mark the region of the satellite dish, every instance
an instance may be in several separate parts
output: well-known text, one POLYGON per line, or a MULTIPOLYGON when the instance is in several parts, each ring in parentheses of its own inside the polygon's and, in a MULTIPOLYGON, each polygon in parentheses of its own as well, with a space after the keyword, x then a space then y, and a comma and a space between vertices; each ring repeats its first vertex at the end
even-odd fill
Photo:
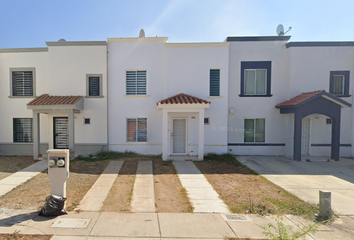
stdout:
POLYGON ((144 38, 145 37, 145 33, 144 29, 141 29, 139 34, 139 38, 144 38))
POLYGON ((59 39, 58 42, 66 42, 66 40, 62 38, 63 39, 59 39))
POLYGON ((276 32, 278 36, 283 36, 284 34, 284 28, 282 24, 279 24, 276 29, 276 32))

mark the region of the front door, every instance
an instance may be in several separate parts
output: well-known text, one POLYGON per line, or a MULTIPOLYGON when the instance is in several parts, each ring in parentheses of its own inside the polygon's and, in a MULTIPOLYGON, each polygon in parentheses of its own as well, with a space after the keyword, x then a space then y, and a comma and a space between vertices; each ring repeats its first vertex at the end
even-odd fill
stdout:
POLYGON ((173 125, 172 144, 172 153, 175 154, 185 154, 187 153, 186 140, 186 119, 173 119, 173 125))
POLYGON ((53 118, 54 138, 54 149, 67 149, 69 148, 68 139, 68 118, 66 117, 56 117, 54 118, 53 118))
POLYGON ((302 131, 301 148, 301 154, 304 155, 308 156, 310 155, 309 151, 310 145, 310 118, 304 118, 302 121, 302 131))

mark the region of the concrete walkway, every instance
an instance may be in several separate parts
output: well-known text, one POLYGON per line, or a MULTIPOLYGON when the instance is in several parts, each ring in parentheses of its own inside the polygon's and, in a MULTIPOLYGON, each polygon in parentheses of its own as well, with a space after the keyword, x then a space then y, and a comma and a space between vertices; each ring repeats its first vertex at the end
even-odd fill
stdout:
POLYGON ((229 213, 228 207, 224 203, 219 197, 219 196, 204 176, 194 164, 194 163, 189 161, 183 162, 174 161, 173 163, 176 169, 179 178, 182 185, 186 190, 189 198, 194 208, 193 212, 198 213, 229 213))
MULTIPOLYGON (((10 234, 18 230, 20 234, 39 234, 54 235, 53 240, 80 240, 119 239, 123 240, 132 239, 170 239, 217 239, 221 240, 226 237, 235 238, 266 239, 260 226, 267 226, 268 223, 276 224, 275 220, 269 216, 247 215, 201 214, 179 213, 131 213, 97 212, 83 212, 77 213, 73 212, 59 217, 46 217, 38 216, 38 212, 26 212, 22 211, 16 214, 15 212, 4 214, 0 213, 0 233, 6 233, 10 234)), ((314 239, 329 240, 338 239, 345 240, 354 239, 354 218, 347 217, 346 220, 342 217, 327 226, 321 226, 315 236, 309 236, 305 239, 314 239)), ((296 229, 296 225, 308 225, 310 222, 301 218, 293 216, 283 216, 283 223, 296 229)))
POLYGON ((77 209, 74 210, 93 211, 99 211, 111 188, 116 179, 121 168, 124 162, 125 161, 111 161, 104 171, 84 197, 81 201, 77 209))
POLYGON ((342 158, 338 162, 334 161, 327 162, 327 158, 314 158, 309 162, 303 161, 299 162, 290 160, 285 157, 273 156, 237 156, 237 159, 272 182, 302 199, 309 202, 319 203, 319 190, 324 190, 332 192, 332 206, 338 215, 354 215, 354 160, 350 159, 342 158))
POLYGON ((153 176, 153 172, 152 161, 139 161, 137 169, 133 192, 132 202, 131 204, 132 208, 132 212, 146 213, 150 212, 155 212, 155 202, 154 191, 153 176))
POLYGON ((0 181, 0 196, 4 195, 21 184, 27 181, 37 175, 48 167, 48 162, 44 160, 45 161, 40 161, 32 165, 1 180, 0 181))

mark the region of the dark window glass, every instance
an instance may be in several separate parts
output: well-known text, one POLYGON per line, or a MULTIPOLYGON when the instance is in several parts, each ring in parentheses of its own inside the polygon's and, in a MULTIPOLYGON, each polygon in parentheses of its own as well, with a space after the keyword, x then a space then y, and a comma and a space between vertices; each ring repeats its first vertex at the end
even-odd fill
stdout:
POLYGON ((89 77, 89 96, 100 96, 100 78, 98 77, 89 77))
POLYGON ((30 118, 14 118, 13 121, 13 136, 14 142, 33 142, 32 129, 32 119, 30 118))

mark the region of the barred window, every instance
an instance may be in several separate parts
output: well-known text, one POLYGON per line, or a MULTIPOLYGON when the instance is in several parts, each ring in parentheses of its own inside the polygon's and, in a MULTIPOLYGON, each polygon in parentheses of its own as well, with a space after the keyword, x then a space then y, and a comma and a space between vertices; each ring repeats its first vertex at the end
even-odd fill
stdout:
POLYGON ((33 142, 32 129, 32 118, 14 118, 13 121, 13 141, 16 142, 33 142))
POLYGON ((33 71, 12 71, 12 96, 33 96, 33 71))

